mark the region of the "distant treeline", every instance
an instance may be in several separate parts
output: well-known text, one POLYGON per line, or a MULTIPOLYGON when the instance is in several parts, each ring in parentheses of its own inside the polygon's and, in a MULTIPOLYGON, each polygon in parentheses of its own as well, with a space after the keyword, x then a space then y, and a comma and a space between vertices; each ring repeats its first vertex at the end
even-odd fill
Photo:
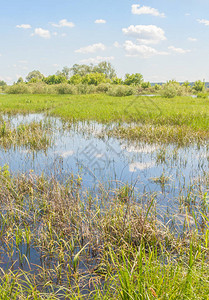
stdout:
POLYGON ((13 85, 8 86, 4 81, 0 81, 0 87, 2 92, 13 94, 77 94, 100 93, 106 93, 113 96, 126 96, 136 94, 158 94, 165 97, 173 97, 179 95, 189 95, 192 93, 201 93, 205 92, 206 84, 199 80, 193 83, 186 82, 182 83, 172 80, 165 83, 152 84, 149 82, 145 82, 141 73, 130 74, 126 74, 124 79, 117 77, 116 72, 111 63, 105 61, 95 65, 75 64, 72 68, 64 67, 61 71, 57 71, 56 74, 45 76, 39 71, 35 70, 26 75, 25 82, 21 76, 13 85))

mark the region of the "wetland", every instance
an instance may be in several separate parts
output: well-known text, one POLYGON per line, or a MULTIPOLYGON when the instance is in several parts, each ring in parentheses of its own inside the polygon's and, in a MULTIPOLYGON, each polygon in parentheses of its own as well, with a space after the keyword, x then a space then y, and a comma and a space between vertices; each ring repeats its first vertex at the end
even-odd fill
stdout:
POLYGON ((178 97, 171 99, 165 99, 158 97, 132 97, 115 98, 105 95, 66 96, 20 95, 0 95, 1 118, 0 123, 0 256, 1 280, 0 291, 5 299, 198 299, 208 299, 209 289, 208 257, 209 219, 209 155, 208 132, 209 127, 208 100, 189 97, 178 97))

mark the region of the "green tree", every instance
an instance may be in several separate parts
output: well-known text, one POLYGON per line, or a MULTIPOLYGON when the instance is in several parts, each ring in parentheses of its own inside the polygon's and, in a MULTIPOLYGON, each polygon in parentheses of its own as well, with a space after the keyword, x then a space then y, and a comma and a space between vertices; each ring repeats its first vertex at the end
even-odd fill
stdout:
POLYGON ((112 84, 118 85, 122 85, 123 84, 123 80, 122 79, 117 77, 113 77, 111 80, 112 84))
POLYGON ((145 89, 152 87, 151 86, 150 82, 142 82, 141 85, 142 88, 145 89))
POLYGON ((69 83, 75 85, 81 83, 82 79, 82 77, 78 74, 71 76, 69 80, 69 83))
POLYGON ((187 81, 186 81, 181 85, 187 88, 191 87, 190 86, 189 82, 187 81))
POLYGON ((63 76, 68 80, 69 79, 70 71, 70 67, 69 69, 66 65, 65 67, 63 67, 62 71, 57 71, 55 75, 59 76, 63 76))
POLYGON ((0 81, 0 86, 2 87, 7 85, 7 83, 5 81, 1 80, 0 81))
POLYGON ((82 83, 90 85, 96 85, 96 86, 102 83, 109 82, 109 80, 107 79, 105 74, 101 73, 91 73, 89 74, 88 74, 82 78, 82 83))
POLYGON ((205 87, 205 83, 200 80, 196 81, 195 80, 193 87, 193 88, 196 92, 200 92, 204 91, 205 87))
POLYGON ((71 69, 70 67, 70 73, 71 71, 72 75, 77 75, 84 76, 88 74, 93 72, 93 65, 91 65, 93 64, 89 65, 81 64, 83 65, 76 64, 75 63, 71 69))
POLYGON ((100 73, 101 73, 105 74, 107 78, 112 79, 114 77, 116 77, 116 72, 111 63, 109 62, 104 61, 102 62, 101 62, 96 66, 93 68, 93 72, 100 73))
POLYGON ((44 77, 44 75, 37 70, 33 70, 35 71, 31 71, 26 77, 26 81, 29 82, 33 79, 40 80, 42 80, 44 77))
POLYGON ((17 84, 25 82, 24 81, 22 77, 21 77, 19 77, 17 81, 17 84))
POLYGON ((63 75, 49 75, 48 77, 44 78, 44 82, 50 85, 54 84, 58 84, 67 82, 67 80, 65 76, 63 75))
POLYGON ((139 85, 143 82, 143 78, 142 74, 138 73, 134 73, 136 74, 125 74, 125 78, 124 83, 126 85, 139 85))

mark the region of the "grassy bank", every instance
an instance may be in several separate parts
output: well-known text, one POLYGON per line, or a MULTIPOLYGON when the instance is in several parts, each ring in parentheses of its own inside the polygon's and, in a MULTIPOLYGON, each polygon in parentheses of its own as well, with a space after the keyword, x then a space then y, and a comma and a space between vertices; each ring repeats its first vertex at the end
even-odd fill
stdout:
POLYGON ((67 120, 73 121, 82 120, 93 120, 106 123, 115 122, 132 122, 163 125, 184 125, 196 129, 208 130, 209 126, 209 103, 208 99, 187 97, 177 97, 170 99, 159 97, 132 96, 126 97, 113 97, 99 94, 97 95, 0 95, 0 111, 3 113, 18 113, 41 112, 47 112, 67 120))

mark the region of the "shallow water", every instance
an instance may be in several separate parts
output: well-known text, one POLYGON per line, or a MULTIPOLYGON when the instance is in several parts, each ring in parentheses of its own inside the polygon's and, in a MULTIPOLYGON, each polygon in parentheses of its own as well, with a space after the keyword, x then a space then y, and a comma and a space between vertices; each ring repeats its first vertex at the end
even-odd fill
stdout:
MULTIPOLYGON (((171 144, 167 146, 156 144, 150 145, 139 141, 131 142, 114 138, 99 137, 101 133, 117 124, 106 127, 95 122, 82 122, 75 124, 65 124, 56 118, 47 117, 42 114, 32 114, 28 115, 3 116, 4 120, 10 123, 12 127, 32 122, 46 122, 50 125, 54 143, 47 150, 31 151, 24 147, 17 147, 6 150, 0 147, 0 166, 8 165, 10 170, 13 174, 22 173, 32 173, 39 174, 43 173, 49 176, 54 176, 64 182, 72 173, 81 177, 83 182, 83 188, 89 189, 96 192, 97 187, 102 183, 108 188, 120 187, 127 183, 133 185, 139 202, 141 195, 155 194, 155 202, 159 215, 164 222, 174 222, 177 227, 182 229, 185 219, 189 220, 190 226, 194 226, 194 219, 186 215, 184 207, 188 196, 194 186, 193 193, 197 193, 197 202, 199 188, 203 193, 208 190, 205 180, 209 173, 209 156, 207 144, 201 146, 193 145, 181 148, 171 144), (180 198, 185 198, 182 205, 180 198)), ((30 270, 26 259, 30 261, 32 269, 35 272, 37 266, 42 266, 46 264, 53 265, 57 261, 53 258, 44 257, 33 244, 28 248, 23 242, 21 250, 17 249, 10 258, 5 251, 0 252, 0 267, 7 269, 11 267, 15 270, 19 268, 30 270), (20 255, 28 258, 21 260, 20 255)), ((80 265, 82 272, 86 270, 85 264, 80 265)), ((209 202, 207 196, 205 200, 209 202)))
POLYGON ((94 122, 82 122, 68 126, 56 118, 46 117, 42 114, 31 114, 26 116, 20 115, 12 116, 4 116, 5 120, 10 122, 13 127, 18 126, 23 123, 38 122, 43 121, 50 122, 54 142, 53 146, 44 151, 33 152, 23 147, 6 150, 0 148, 0 166, 8 164, 9 168, 12 173, 27 173, 33 171, 37 174, 46 173, 44 174, 56 176, 60 180, 64 180, 71 174, 79 174, 82 178, 84 187, 92 189, 100 183, 113 187, 123 183, 128 183, 133 185, 138 193, 142 194, 146 192, 158 192, 157 200, 161 206, 174 209, 175 204, 175 198, 181 193, 185 193, 185 186, 192 185, 208 173, 209 169, 209 160, 208 145, 198 146, 192 145, 188 147, 179 148, 174 145, 165 146, 161 145, 151 145, 143 143, 139 141, 131 142, 119 140, 115 138, 99 138, 98 134, 105 130, 105 126, 94 122), (162 176, 167 180, 161 181, 162 176))

